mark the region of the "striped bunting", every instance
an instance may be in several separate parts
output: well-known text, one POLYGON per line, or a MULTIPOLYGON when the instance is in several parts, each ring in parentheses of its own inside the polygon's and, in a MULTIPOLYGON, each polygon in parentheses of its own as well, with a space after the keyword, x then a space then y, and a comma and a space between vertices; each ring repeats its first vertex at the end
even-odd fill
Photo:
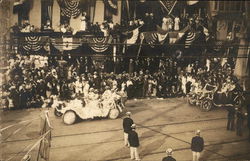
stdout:
POLYGON ((107 36, 109 37, 97 37, 89 38, 88 40, 89 46, 90 46, 93 51, 94 49, 94 51, 99 53, 104 52, 109 48, 110 44, 111 42, 112 44, 112 36, 107 36))
POLYGON ((153 48, 155 47, 154 44, 156 44, 156 43, 158 39, 157 32, 145 32, 141 34, 143 35, 143 37, 149 45, 153 48))
POLYGON ((79 16, 81 12, 80 7, 80 1, 78 0, 58 0, 59 4, 60 4, 61 14, 63 16, 65 16, 71 18, 69 17, 74 17, 74 18, 79 16))
POLYGON ((185 44, 185 48, 190 48, 190 47, 192 43, 195 39, 196 34, 195 33, 190 31, 191 32, 188 32, 186 37, 185 44))
POLYGON ((39 36, 25 36, 23 40, 22 45, 23 49, 27 51, 34 51, 36 52, 42 49, 43 47, 41 40, 43 39, 39 36))
POLYGON ((126 40, 127 46, 129 46, 135 44, 139 36, 139 28, 137 28, 132 31, 132 36, 126 40))

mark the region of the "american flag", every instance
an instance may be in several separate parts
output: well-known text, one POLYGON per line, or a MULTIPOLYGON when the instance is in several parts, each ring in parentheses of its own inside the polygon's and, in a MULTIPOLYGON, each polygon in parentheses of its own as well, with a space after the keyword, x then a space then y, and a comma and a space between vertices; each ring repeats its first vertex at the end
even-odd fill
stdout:
POLYGON ((145 40, 146 40, 147 44, 149 44, 153 49, 154 47, 154 46, 157 42, 158 44, 158 37, 157 32, 145 32, 143 33, 142 33, 145 40))
POLYGON ((177 0, 159 0, 159 1, 164 8, 166 11, 167 9, 168 14, 170 14, 173 8, 177 2, 177 0))

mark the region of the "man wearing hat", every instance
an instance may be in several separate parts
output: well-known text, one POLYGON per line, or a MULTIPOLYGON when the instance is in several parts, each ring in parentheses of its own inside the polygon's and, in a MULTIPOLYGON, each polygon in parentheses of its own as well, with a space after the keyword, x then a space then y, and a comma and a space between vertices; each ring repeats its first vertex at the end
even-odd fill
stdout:
POLYGON ((169 148, 166 150, 167 156, 168 157, 165 157, 161 160, 164 161, 175 161, 177 160, 172 157, 173 151, 171 148, 169 148))
POLYGON ((202 137, 200 137, 200 130, 197 130, 196 132, 196 136, 192 138, 191 144, 191 148, 193 156, 193 161, 199 161, 200 155, 200 154, 203 150, 204 146, 204 141, 202 137))
POLYGON ((131 160, 135 159, 136 161, 140 161, 139 155, 138 148, 140 144, 139 145, 139 140, 137 132, 135 131, 136 127, 136 125, 134 124, 132 124, 131 129, 133 129, 129 132, 128 137, 128 139, 130 147, 130 152, 131 160))
POLYGON ((129 147, 128 137, 128 133, 132 130, 131 126, 132 126, 134 122, 133 121, 130 116, 131 116, 131 112, 126 112, 126 116, 123 120, 124 137, 124 145, 129 147))

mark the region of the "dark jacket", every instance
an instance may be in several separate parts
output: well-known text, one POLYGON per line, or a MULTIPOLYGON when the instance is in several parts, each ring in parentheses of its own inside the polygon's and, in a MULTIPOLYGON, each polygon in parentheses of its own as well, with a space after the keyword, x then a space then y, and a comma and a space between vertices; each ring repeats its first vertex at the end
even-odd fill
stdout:
POLYGON ((139 141, 138 134, 133 130, 129 132, 128 135, 128 140, 131 147, 139 147, 140 143, 139 145, 139 141))
POLYGON ((161 160, 164 161, 175 161, 177 160, 172 157, 172 156, 169 156, 165 157, 161 160))
POLYGON ((191 149, 191 150, 195 152, 199 152, 203 151, 204 146, 204 142, 203 138, 199 136, 196 136, 192 138, 191 149))
POLYGON ((228 119, 234 119, 235 118, 235 114, 236 112, 234 108, 233 107, 229 107, 227 108, 228 112, 228 119))
POLYGON ((128 117, 127 117, 123 119, 123 128, 125 133, 129 133, 132 129, 131 128, 132 124, 134 123, 132 119, 128 117))

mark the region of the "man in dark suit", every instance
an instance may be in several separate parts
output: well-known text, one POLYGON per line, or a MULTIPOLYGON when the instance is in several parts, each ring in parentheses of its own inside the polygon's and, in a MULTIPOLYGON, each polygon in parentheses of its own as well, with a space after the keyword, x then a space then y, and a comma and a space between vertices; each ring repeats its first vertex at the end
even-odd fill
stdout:
POLYGON ((136 161, 140 161, 138 149, 139 145, 140 145, 138 135, 136 131, 135 132, 136 127, 135 123, 134 125, 133 123, 131 127, 133 129, 129 132, 128 139, 130 146, 130 152, 131 160, 135 159, 136 161))
POLYGON ((248 104, 247 107, 247 115, 246 113, 247 117, 247 123, 249 131, 249 138, 248 139, 250 143, 250 104, 248 104))
POLYGON ((244 115, 242 111, 241 106, 240 108, 236 108, 236 117, 237 115, 236 124, 236 135, 238 136, 242 136, 243 127, 244 119, 244 115))
POLYGON ((227 126, 227 130, 229 130, 233 131, 234 129, 235 114, 235 108, 230 106, 228 108, 227 106, 228 114, 228 119, 227 126))
POLYGON ((200 130, 197 130, 196 132, 196 136, 192 138, 191 147, 191 148, 193 155, 193 161, 199 161, 200 155, 200 154, 203 150, 204 146, 204 141, 202 137, 200 137, 200 130))
POLYGON ((124 137, 124 145, 129 147, 128 137, 128 133, 133 129, 131 127, 134 122, 133 121, 131 118, 131 112, 126 112, 126 116, 123 120, 124 137))
POLYGON ((165 157, 161 160, 164 161, 175 161, 177 160, 172 157, 173 151, 171 148, 169 148, 166 150, 167 156, 168 157, 165 157))

